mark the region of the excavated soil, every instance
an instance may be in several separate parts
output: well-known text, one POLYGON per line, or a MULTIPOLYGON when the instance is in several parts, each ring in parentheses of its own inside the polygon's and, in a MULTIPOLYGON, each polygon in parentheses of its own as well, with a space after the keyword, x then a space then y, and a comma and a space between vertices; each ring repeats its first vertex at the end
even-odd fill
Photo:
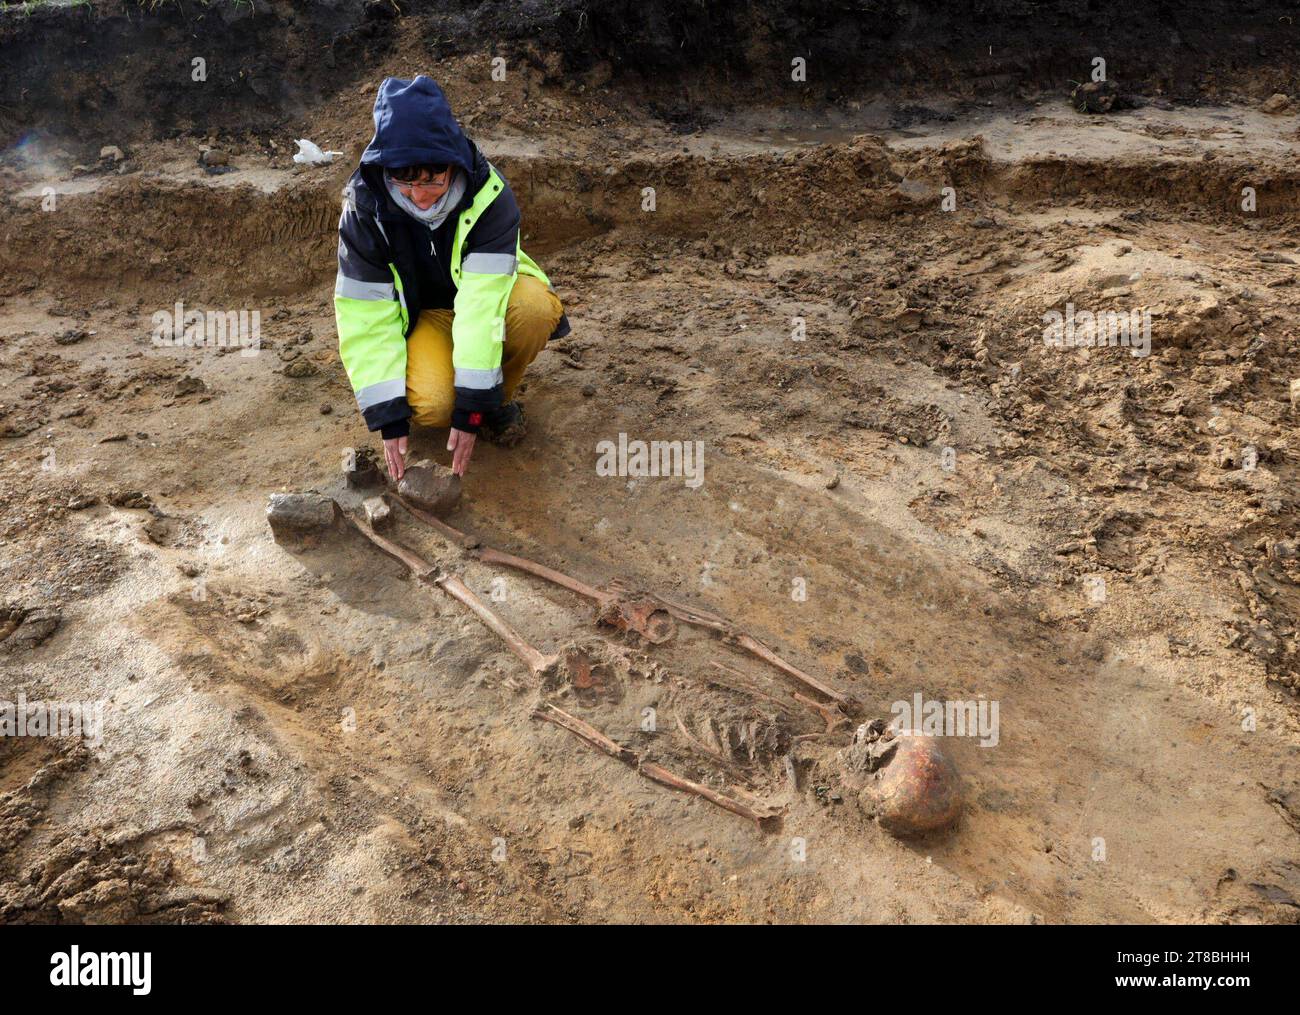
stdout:
MULTIPOLYGON (((703 5, 559 4, 507 18, 497 5, 272 4, 184 13, 170 5, 94 4, 0 16, 0 176, 0 699, 103 703, 103 738, 0 737, 0 922, 516 921, 1295 922, 1300 918, 1300 658, 1294 378, 1300 377, 1300 100, 1266 113, 1273 92, 1298 96, 1295 30, 1270 3, 1247 5, 1241 31, 1223 32, 1224 4, 1181 3, 1177 25, 1118 5, 1000 4, 974 24, 907 4, 811 14, 761 3, 744 25, 703 5), (264 516, 270 492, 316 488, 355 510, 362 496, 342 481, 347 448, 371 446, 336 355, 331 299, 340 186, 369 136, 368 105, 380 77, 429 71, 521 200, 525 244, 554 280, 574 330, 546 349, 525 380, 530 436, 515 450, 479 447, 451 523, 485 543, 605 587, 613 579, 729 621, 851 700, 844 716, 735 643, 683 622, 658 646, 600 625, 589 601, 514 569, 488 565, 397 508, 390 534, 466 584, 558 666, 540 680, 462 605, 347 531, 296 549, 274 542, 264 516), (957 827, 923 840, 894 839, 864 814, 843 764, 856 725, 918 695, 999 704, 997 745, 949 739, 967 803, 957 827), (1151 353, 1047 346, 1042 315, 1067 306, 1150 312, 1151 353), (150 340, 155 313, 185 308, 261 312, 259 349, 160 347, 150 340), (597 442, 637 439, 704 442, 704 481, 601 475, 597 442), (261 70, 248 82, 225 65, 216 89, 147 102, 185 33, 261 70), (1097 117, 1073 111, 1068 94, 1107 39, 1116 76, 1126 53, 1158 53, 1122 78, 1136 106, 1097 117), (837 69, 805 92, 763 71, 788 40, 837 69), (640 771, 534 715, 552 703, 639 758, 640 771), (655 765, 763 812, 759 823, 647 778, 655 765), (346 154, 337 164, 304 169, 288 158, 299 136, 346 154), (20 67, 60 66, 57 89, 23 90, 20 67), (75 43, 92 29, 104 40, 98 56, 75 43)), ((445 433, 416 431, 410 458, 446 461, 445 433)))

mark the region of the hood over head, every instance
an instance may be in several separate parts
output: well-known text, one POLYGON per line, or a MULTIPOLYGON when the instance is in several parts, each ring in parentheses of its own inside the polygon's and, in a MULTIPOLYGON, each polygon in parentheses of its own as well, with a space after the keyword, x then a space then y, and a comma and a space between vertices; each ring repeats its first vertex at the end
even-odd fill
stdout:
POLYGON ((388 169, 427 163, 452 163, 472 176, 475 166, 475 152, 452 113, 444 93, 429 76, 420 75, 412 80, 386 78, 380 86, 374 105, 375 135, 360 158, 362 166, 380 166, 388 169))

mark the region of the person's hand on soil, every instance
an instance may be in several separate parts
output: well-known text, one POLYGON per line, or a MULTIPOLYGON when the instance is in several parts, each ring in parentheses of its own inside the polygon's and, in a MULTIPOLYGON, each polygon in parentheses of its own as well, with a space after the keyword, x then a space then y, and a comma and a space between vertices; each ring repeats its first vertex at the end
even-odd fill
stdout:
POLYGON ((400 481, 405 472, 405 456, 408 444, 408 436, 404 436, 383 441, 385 457, 389 474, 394 482, 400 481))
POLYGON ((460 476, 464 475, 470 460, 476 440, 476 435, 454 429, 450 429, 447 450, 453 452, 452 470, 454 474, 460 476))

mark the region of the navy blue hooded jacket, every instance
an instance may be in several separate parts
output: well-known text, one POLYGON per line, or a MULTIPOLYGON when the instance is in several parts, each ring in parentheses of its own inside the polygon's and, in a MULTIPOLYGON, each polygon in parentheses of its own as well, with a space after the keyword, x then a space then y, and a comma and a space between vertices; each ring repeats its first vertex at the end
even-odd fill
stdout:
MULTIPOLYGON (((388 340, 375 339, 376 333, 400 334, 404 343, 424 309, 454 309, 457 289, 451 275, 452 247, 458 214, 468 208, 490 177, 489 162, 461 130, 440 87, 423 74, 412 80, 384 79, 374 105, 375 133, 344 191, 344 209, 340 220, 336 303, 340 332, 340 351, 369 430, 380 430, 385 439, 408 434, 411 411, 405 395, 404 356, 395 356, 388 340), (450 163, 466 173, 467 185, 460 203, 434 231, 394 204, 385 184, 384 170, 413 165, 450 163), (372 323, 379 308, 362 306, 357 300, 391 301, 393 310, 385 325, 372 323), (347 302, 350 321, 367 315, 364 331, 353 327, 346 336, 340 297, 347 302), (405 308, 405 328, 396 307, 399 301, 405 308), (400 281, 400 289, 394 286, 393 270, 400 281)), ((509 185, 503 181, 502 190, 465 236, 461 259, 477 254, 516 257, 521 214, 509 185)), ((498 369, 496 378, 479 376, 488 371, 457 371, 452 427, 477 433, 479 420, 501 406, 503 392, 498 369)), ((569 332, 568 320, 562 317, 554 338, 569 332)))

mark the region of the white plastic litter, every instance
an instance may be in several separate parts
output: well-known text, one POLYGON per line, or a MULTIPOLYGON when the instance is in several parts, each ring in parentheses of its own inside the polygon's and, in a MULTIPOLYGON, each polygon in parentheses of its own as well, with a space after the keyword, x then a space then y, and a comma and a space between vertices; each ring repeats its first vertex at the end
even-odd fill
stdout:
POLYGON ((323 151, 312 141, 305 139, 300 139, 296 141, 299 151, 292 157, 295 163, 315 165, 331 163, 335 156, 344 154, 337 151, 323 151))

